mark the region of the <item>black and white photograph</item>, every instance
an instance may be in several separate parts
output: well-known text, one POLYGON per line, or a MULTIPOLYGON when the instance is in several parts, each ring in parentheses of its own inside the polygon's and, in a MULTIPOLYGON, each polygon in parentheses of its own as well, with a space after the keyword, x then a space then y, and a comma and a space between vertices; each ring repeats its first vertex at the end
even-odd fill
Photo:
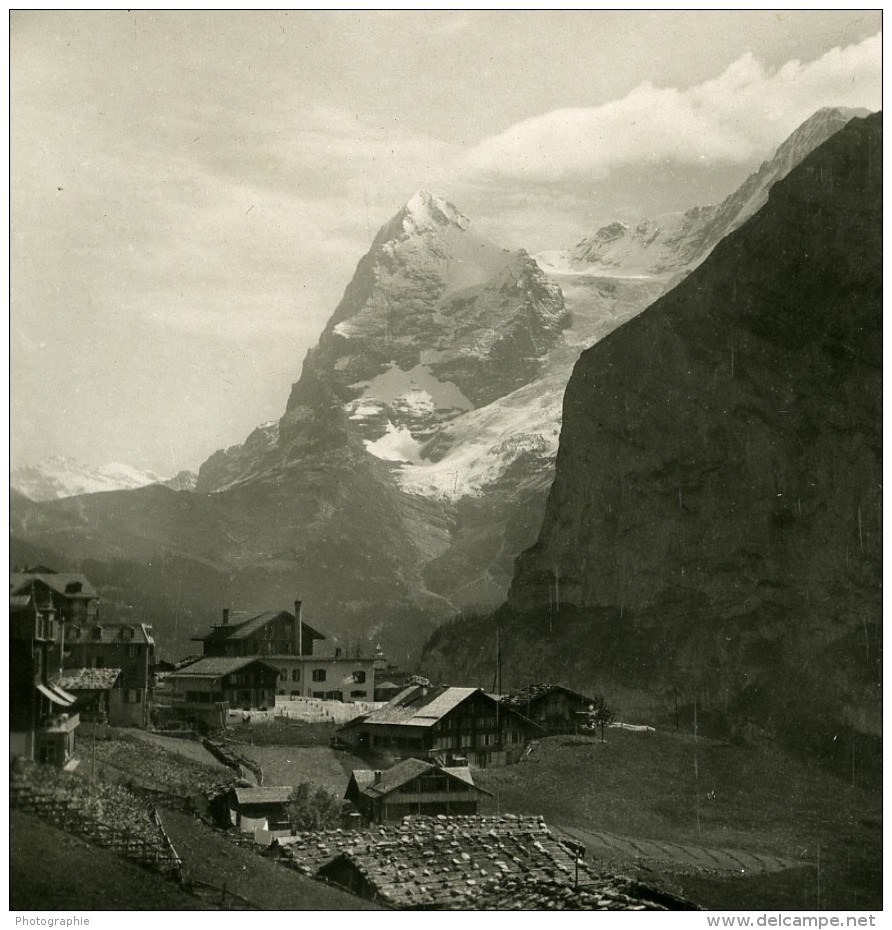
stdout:
POLYGON ((241 911, 350 911, 380 927, 397 911, 454 912, 595 912, 611 926, 660 919, 676 927, 874 927, 883 910, 882 491, 883 271, 882 10, 91 10, 9 9, 9 925, 120 929, 142 912, 216 912, 196 919, 235 928, 241 911))

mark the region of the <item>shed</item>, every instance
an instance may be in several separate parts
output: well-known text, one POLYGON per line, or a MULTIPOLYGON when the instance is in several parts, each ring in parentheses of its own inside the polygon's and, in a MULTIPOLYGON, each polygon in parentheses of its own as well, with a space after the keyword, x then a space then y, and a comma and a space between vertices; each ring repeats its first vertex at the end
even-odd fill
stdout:
POLYGON ((257 829, 272 830, 289 827, 288 806, 293 797, 293 788, 286 786, 267 786, 265 787, 237 787, 231 790, 229 805, 231 823, 243 832, 252 833, 257 829))

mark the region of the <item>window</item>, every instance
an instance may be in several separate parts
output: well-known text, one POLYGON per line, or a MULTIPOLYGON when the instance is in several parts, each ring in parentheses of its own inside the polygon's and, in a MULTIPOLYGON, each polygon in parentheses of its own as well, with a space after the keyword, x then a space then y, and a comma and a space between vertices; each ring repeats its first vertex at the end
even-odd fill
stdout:
POLYGON ((131 644, 127 648, 127 653, 128 657, 134 657, 138 655, 138 649, 137 645, 131 644))
POLYGON ((314 669, 312 672, 312 678, 313 682, 326 682, 326 669, 314 669))
POLYGON ((288 675, 288 670, 283 668, 279 673, 279 679, 282 681, 287 681, 288 675))
POLYGON ((362 698, 366 697, 366 691, 362 690, 355 690, 351 691, 351 698, 362 698))
POLYGON ((292 671, 292 682, 300 682, 300 669, 295 667, 292 671))
POLYGON ((325 691, 312 691, 312 697, 316 699, 324 699, 325 695, 325 691))
POLYGON ((362 684, 366 682, 366 672, 363 670, 358 670, 353 672, 353 682, 357 684, 362 684))

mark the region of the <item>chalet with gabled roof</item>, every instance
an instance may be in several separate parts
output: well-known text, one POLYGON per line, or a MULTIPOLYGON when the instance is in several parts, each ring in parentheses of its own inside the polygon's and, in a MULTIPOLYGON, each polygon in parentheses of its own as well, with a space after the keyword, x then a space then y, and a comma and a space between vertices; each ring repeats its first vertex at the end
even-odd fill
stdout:
POLYGON ((501 696, 501 703, 521 713, 542 727, 546 734, 559 734, 576 732, 580 724, 580 713, 584 711, 593 703, 593 699, 565 687, 553 684, 532 684, 523 688, 501 696))
POLYGON ((178 717, 212 728, 225 726, 227 711, 232 708, 267 710, 275 706, 276 667, 267 661, 249 657, 204 657, 170 674, 166 680, 171 690, 171 706, 178 717))
POLYGON ((335 649, 333 655, 314 655, 315 644, 326 640, 326 636, 302 620, 301 601, 295 601, 294 613, 286 611, 267 611, 233 623, 229 610, 223 610, 222 622, 214 626, 208 634, 192 638, 202 643, 205 657, 250 657, 261 658, 277 667, 279 673, 275 693, 282 698, 306 697, 347 702, 373 701, 375 689, 374 659, 343 656, 340 649, 335 649))
POLYGON ((412 758, 401 761, 386 771, 360 769, 353 770, 344 797, 356 807, 366 821, 378 823, 397 820, 407 815, 464 815, 477 814, 480 796, 489 793, 475 785, 468 766, 446 767, 412 758))
POLYGON ((541 728, 513 708, 507 707, 481 689, 433 686, 429 682, 411 684, 383 707, 354 719, 338 731, 339 738, 357 749, 390 759, 413 758, 429 761, 459 757, 478 767, 509 764, 517 761, 529 740, 542 734, 541 728))

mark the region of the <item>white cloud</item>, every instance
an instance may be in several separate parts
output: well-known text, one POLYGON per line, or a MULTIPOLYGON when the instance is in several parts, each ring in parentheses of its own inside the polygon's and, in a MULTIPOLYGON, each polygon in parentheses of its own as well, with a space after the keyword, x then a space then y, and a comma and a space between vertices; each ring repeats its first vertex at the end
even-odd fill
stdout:
POLYGON ((863 106, 875 109, 881 106, 882 41, 880 33, 856 45, 831 50, 813 62, 790 61, 777 70, 769 70, 750 53, 744 54, 717 77, 683 90, 644 82, 622 98, 596 107, 559 109, 515 124, 500 134, 484 139, 467 155, 467 164, 480 173, 552 181, 568 176, 604 177, 614 168, 624 165, 665 161, 741 163, 766 153, 821 106, 863 106))

